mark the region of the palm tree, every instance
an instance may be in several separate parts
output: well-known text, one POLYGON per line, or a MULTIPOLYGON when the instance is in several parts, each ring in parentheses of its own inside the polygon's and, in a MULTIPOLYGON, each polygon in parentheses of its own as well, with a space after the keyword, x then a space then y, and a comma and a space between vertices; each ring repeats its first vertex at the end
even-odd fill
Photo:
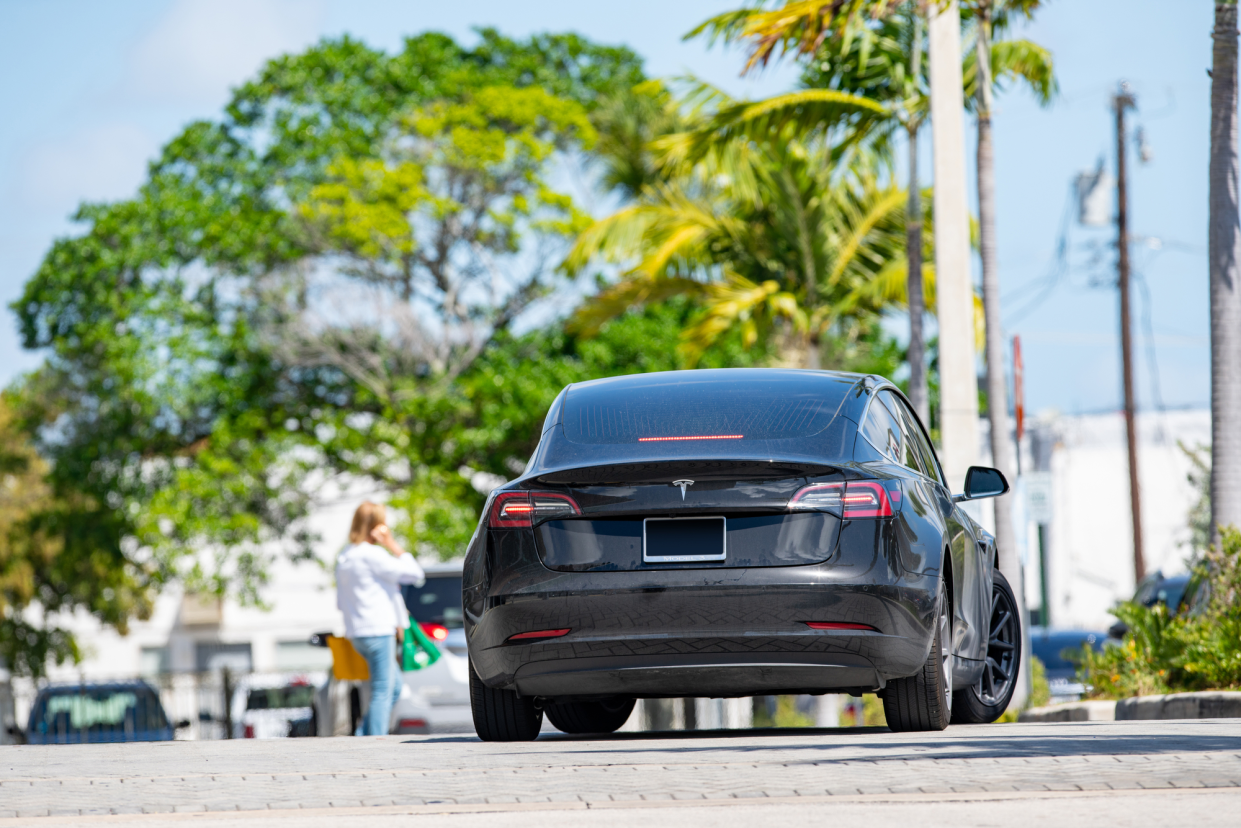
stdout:
POLYGON ((1210 481, 1212 545, 1218 545, 1220 526, 1241 525, 1241 284, 1241 231, 1238 208, 1238 17, 1236 0, 1216 0, 1211 91, 1211 125, 1209 210, 1210 313, 1212 368, 1212 460, 1210 481))
MULTIPOLYGON (((822 133, 806 135, 770 118, 763 130, 749 130, 744 141, 719 135, 738 123, 752 125, 764 115, 702 86, 690 99, 699 103, 698 128, 657 141, 665 180, 645 187, 633 203, 583 232, 566 261, 566 268, 577 271, 598 256, 630 265, 620 280, 581 309, 571 324, 587 334, 633 305, 685 294, 696 295, 705 308, 697 323, 683 333, 683 352, 691 363, 725 331, 739 327, 747 344, 776 327, 785 333, 786 356, 809 367, 818 367, 821 347, 829 332, 851 340, 893 300, 891 289, 876 290, 873 285, 891 282, 894 262, 903 262, 905 192, 880 183, 880 158, 865 147, 840 145, 822 133)), ((859 107, 837 100, 823 105, 843 107, 844 117, 851 117, 859 107)))

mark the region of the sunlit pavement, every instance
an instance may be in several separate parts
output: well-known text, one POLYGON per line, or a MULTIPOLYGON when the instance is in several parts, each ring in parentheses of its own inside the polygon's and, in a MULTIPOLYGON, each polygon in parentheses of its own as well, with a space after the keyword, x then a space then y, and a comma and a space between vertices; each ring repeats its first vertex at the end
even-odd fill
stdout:
POLYGON ((344 826, 408 823, 411 815, 457 826, 490 825, 629 825, 676 820, 679 826, 748 825, 778 820, 798 825, 827 817, 876 825, 936 825, 1157 824, 1190 819, 1197 825, 1241 825, 1241 720, 1072 723, 956 727, 937 734, 895 734, 882 729, 729 731, 658 734, 624 734, 600 740, 547 734, 532 744, 485 744, 466 736, 395 737, 0 748, 0 825, 109 824, 172 825, 259 824, 344 826))

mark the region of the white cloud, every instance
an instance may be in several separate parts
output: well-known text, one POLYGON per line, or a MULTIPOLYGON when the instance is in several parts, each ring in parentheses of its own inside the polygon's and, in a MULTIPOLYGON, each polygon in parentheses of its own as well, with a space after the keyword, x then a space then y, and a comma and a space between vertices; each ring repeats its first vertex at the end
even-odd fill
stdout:
POLYGON ((154 137, 131 123, 112 123, 85 129, 63 140, 44 143, 29 151, 19 175, 21 198, 29 206, 54 209, 61 214, 71 212, 79 201, 120 199, 132 195, 144 178, 147 164, 158 152, 158 142, 154 137))
POLYGON ((322 0, 178 0, 169 11, 139 43, 133 53, 128 77, 122 89, 143 99, 217 105, 226 100, 228 89, 251 77, 264 61, 283 53, 302 49, 317 37, 323 12, 322 0))

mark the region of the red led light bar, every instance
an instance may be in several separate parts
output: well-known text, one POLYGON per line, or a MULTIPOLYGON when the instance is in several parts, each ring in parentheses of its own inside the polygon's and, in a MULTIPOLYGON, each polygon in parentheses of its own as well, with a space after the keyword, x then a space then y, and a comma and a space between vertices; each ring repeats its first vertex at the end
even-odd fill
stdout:
POLYGON ((716 435, 682 436, 650 437, 639 438, 639 442, 685 441, 706 440, 743 439, 744 435, 737 434, 735 435, 716 435))
POLYGON ((817 630, 843 630, 866 631, 879 631, 876 627, 869 625, 857 623, 841 622, 804 622, 809 628, 817 630))
POLYGON ((570 628, 556 629, 533 631, 515 634, 507 638, 505 643, 526 640, 552 638, 564 636, 570 632, 570 628))

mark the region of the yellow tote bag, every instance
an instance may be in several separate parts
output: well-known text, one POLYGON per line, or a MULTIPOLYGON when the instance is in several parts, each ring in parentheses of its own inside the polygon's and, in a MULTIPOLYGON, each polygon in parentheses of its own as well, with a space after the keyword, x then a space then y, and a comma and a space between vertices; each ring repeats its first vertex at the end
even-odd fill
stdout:
POLYGON ((328 636, 327 643, 333 657, 333 674, 336 679, 342 681, 358 681, 369 680, 370 676, 368 663, 347 638, 332 636, 328 636))

